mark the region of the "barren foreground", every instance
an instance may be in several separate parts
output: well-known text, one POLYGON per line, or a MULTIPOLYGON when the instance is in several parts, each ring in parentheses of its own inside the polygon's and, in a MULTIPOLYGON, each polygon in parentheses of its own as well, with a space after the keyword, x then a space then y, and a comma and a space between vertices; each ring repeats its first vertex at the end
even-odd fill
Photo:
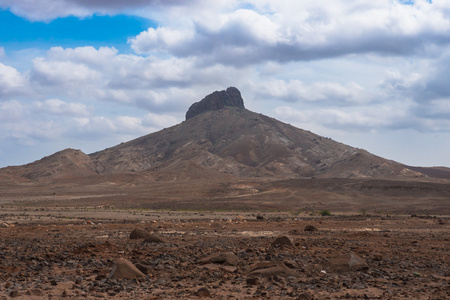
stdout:
POLYGON ((133 299, 196 299, 204 296, 219 299, 357 299, 448 299, 450 295, 450 271, 449 266, 450 240, 449 220, 444 217, 367 215, 363 214, 332 216, 300 215, 277 213, 258 213, 167 212, 125 213, 134 217, 110 214, 105 218, 80 219, 56 217, 59 213, 44 211, 39 218, 7 211, 2 217, 11 227, 0 228, 0 299, 42 299, 80 299, 84 298, 133 299), (117 272, 121 265, 114 265, 120 257, 128 260, 142 272, 133 279, 126 278, 132 271, 117 272), (145 230, 135 239, 130 239, 130 233, 136 229, 145 230), (290 238, 273 243, 278 236, 286 236, 290 238), (304 231, 306 225, 313 225, 309 229, 314 231, 304 231))

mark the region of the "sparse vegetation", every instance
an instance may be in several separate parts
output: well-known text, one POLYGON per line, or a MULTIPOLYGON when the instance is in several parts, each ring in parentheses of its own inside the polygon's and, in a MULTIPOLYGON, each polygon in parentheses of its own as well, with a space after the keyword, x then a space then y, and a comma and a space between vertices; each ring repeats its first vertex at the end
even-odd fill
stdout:
POLYGON ((322 210, 318 213, 322 216, 331 216, 331 214, 330 210, 326 209, 322 210))

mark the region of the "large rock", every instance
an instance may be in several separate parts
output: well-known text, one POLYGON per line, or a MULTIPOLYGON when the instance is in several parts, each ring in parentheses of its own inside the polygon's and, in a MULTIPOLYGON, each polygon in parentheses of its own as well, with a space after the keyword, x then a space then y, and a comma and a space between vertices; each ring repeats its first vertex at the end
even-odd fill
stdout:
POLYGON ((348 254, 341 255, 332 259, 329 260, 328 265, 332 271, 354 271, 367 270, 368 266, 364 259, 360 257, 354 253, 346 253, 348 254))
POLYGON ((207 263, 219 264, 235 266, 239 263, 239 258, 232 252, 221 252, 219 253, 214 253, 208 256, 203 258, 198 261, 201 264, 209 264, 207 263))
POLYGON ((149 235, 144 239, 143 243, 167 243, 167 240, 161 237, 160 237, 153 235, 149 235))
POLYGON ((294 244, 290 238, 286 236, 279 236, 272 242, 271 246, 274 247, 278 248, 287 247, 294 247, 294 244))
POLYGON ((144 277, 145 275, 138 269, 129 261, 125 259, 121 258, 116 260, 109 276, 110 278, 119 279, 128 279, 144 277))
POLYGON ((287 267, 283 262, 279 262, 275 261, 273 262, 261 262, 254 264, 250 266, 250 275, 253 276, 284 276, 282 277, 294 276, 298 275, 296 271, 287 267))
POLYGON ((141 229, 134 229, 130 234, 130 239, 144 239, 151 235, 150 234, 148 231, 141 229))
POLYGON ((197 102, 191 105, 186 114, 186 120, 195 117, 195 116, 207 111, 219 110, 225 107, 232 107, 245 108, 240 92, 236 87, 230 87, 226 90, 222 91, 216 91, 211 94, 207 96, 199 102, 197 102))

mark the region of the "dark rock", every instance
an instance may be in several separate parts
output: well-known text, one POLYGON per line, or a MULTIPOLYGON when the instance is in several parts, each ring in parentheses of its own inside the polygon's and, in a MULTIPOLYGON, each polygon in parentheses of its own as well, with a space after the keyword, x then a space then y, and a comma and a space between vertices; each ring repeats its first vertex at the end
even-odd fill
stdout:
POLYGON ((281 276, 285 277, 292 276, 296 276, 297 272, 296 271, 291 269, 281 262, 259 262, 261 263, 257 263, 250 266, 250 275, 255 276, 281 276))
POLYGON ((294 244, 290 238, 286 236, 281 236, 277 238, 271 243, 272 247, 294 247, 294 244))
POLYGON ((382 261, 383 257, 381 253, 373 253, 372 256, 373 260, 376 261, 382 261))
POLYGON ((310 232, 314 231, 318 231, 318 228, 314 227, 316 226, 310 225, 306 225, 304 229, 304 231, 310 232))
POLYGON ((141 229, 134 229, 130 234, 130 239, 144 239, 151 235, 148 231, 141 229))
POLYGON ((258 285, 260 282, 258 278, 251 277, 247 279, 246 282, 249 285, 258 285))
POLYGON ((202 297, 211 297, 211 295, 208 289, 204 287, 203 287, 199 289, 196 293, 197 296, 202 297))
POLYGON ((297 299, 302 300, 311 300, 314 298, 310 295, 312 294, 307 293, 303 293, 299 295, 297 299))
POLYGON ((14 290, 10 292, 9 295, 10 297, 14 298, 20 296, 20 293, 16 290, 14 290))
POLYGON ((136 268, 142 272, 142 273, 146 275, 150 273, 151 269, 151 267, 147 265, 138 263, 137 265, 136 263, 136 268))
POLYGON ((199 102, 192 104, 186 114, 186 120, 195 117, 195 116, 207 111, 219 110, 225 107, 232 107, 245 108, 240 92, 237 88, 230 87, 225 91, 216 91, 211 94, 207 96, 199 102))
POLYGON ((149 235, 144 239, 143 243, 166 243, 167 241, 163 238, 153 235, 149 235))
POLYGON ((230 252, 222 252, 218 253, 215 253, 208 256, 199 260, 198 262, 202 264, 206 264, 210 263, 217 264, 221 264, 234 266, 238 265, 239 261, 239 259, 234 253, 230 252))

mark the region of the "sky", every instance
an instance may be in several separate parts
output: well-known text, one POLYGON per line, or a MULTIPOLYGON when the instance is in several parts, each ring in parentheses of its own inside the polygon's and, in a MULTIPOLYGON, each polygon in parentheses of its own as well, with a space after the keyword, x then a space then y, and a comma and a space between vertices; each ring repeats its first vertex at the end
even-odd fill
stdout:
POLYGON ((352 0, 279 0, 190 0, 0 0, 0 167, 25 164, 67 148, 79 149, 89 154, 183 122, 188 107, 214 91, 233 86, 241 91, 246 108, 298 127, 389 159, 413 166, 450 166, 450 42, 450 1, 446 0, 352 0))

